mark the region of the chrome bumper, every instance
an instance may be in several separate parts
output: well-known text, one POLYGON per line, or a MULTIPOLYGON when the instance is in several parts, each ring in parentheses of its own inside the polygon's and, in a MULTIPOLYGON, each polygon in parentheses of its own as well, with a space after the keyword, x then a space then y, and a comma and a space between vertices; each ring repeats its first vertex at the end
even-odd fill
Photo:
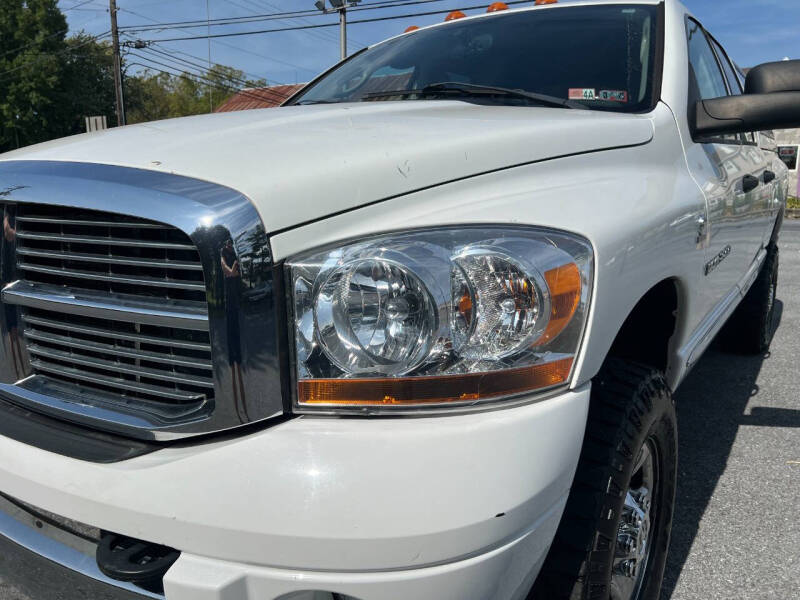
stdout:
POLYGON ((0 495, 0 597, 18 600, 140 600, 164 599, 163 595, 148 592, 129 584, 112 580, 100 572, 94 558, 96 545, 90 528, 73 523, 67 528, 62 528, 58 518, 45 514, 36 515, 0 495))

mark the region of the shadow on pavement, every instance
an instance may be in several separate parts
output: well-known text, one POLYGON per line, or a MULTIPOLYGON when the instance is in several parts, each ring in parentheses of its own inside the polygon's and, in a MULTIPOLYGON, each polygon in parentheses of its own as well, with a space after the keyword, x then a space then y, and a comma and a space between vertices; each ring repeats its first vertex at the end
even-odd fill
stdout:
MULTIPOLYGON (((675 511, 671 541, 662 590, 661 600, 670 600, 689 554, 705 510, 726 467, 729 455, 740 426, 747 425, 790 427, 800 427, 800 411, 771 408, 753 408, 751 415, 745 415, 745 410, 751 399, 759 393, 757 381, 763 362, 770 355, 755 356, 724 353, 714 343, 676 392, 679 435, 679 470, 675 511)), ((784 304, 776 299, 775 327, 779 326, 784 304)))

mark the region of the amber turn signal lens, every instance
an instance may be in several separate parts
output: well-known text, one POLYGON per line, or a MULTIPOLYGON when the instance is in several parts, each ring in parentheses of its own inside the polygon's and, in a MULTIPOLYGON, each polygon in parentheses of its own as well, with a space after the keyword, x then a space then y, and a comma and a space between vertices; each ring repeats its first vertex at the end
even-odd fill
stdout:
POLYGON ((570 263, 545 272, 544 276, 549 288, 551 297, 551 310, 550 319, 544 333, 536 342, 536 346, 543 345, 553 339, 569 324, 579 305, 581 296, 581 277, 580 272, 576 264, 570 263))
POLYGON ((487 400, 550 387, 567 383, 574 358, 570 357, 551 362, 519 368, 491 372, 454 375, 387 378, 327 379, 301 380, 298 385, 298 401, 300 405, 363 406, 374 406, 378 407, 428 405, 487 400))
POLYGON ((456 10, 451 12, 446 16, 445 21, 446 22, 466 17, 466 14, 459 10, 456 10))
POLYGON ((488 7, 487 12, 490 13, 509 9, 508 8, 508 5, 503 2, 494 2, 488 7))

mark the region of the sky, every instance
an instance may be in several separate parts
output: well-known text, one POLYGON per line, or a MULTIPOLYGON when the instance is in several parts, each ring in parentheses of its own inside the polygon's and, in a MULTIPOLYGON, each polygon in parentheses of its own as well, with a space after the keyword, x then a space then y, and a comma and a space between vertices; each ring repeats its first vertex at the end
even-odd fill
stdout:
MULTIPOLYGON (((251 79, 265 79, 271 84, 305 82, 335 63, 339 59, 338 16, 320 14, 301 18, 246 23, 212 28, 212 33, 229 33, 313 24, 331 24, 331 27, 211 39, 211 61, 239 68, 251 79)), ((785 58, 800 58, 800 0, 684 0, 685 4, 726 48, 733 59, 743 68, 785 58)), ((117 0, 119 26, 123 29, 122 40, 146 40, 205 35, 207 28, 155 30, 137 33, 124 28, 171 22, 238 17, 314 9, 314 0, 117 0)), ((175 58, 203 66, 207 65, 209 50, 208 39, 161 42, 147 51, 128 50, 127 62, 147 64, 163 70, 175 70, 175 58)), ((370 23, 351 23, 348 27, 348 48, 350 52, 400 33, 409 25, 422 26, 442 21, 443 15, 407 17, 370 23)), ((94 36, 110 30, 107 0, 59 0, 59 6, 67 16, 71 34, 82 30, 94 36)), ((409 6, 350 12, 350 20, 400 15, 477 6, 482 8, 465 11, 469 14, 483 13, 492 0, 435 0, 409 6)), ((380 0, 361 0, 361 7, 366 7, 380 0)), ((399 3, 414 0, 395 0, 399 3)), ((131 65, 136 71, 142 67, 131 65)))

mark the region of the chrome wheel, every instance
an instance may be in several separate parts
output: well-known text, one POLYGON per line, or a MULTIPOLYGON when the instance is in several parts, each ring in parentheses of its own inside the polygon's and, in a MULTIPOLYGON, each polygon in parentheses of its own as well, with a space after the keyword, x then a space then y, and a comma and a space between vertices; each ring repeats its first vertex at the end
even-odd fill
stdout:
POLYGON ((636 600, 639 596, 643 584, 652 545, 652 537, 651 532, 655 514, 653 499, 658 481, 656 448, 651 440, 646 440, 635 462, 629 486, 626 495, 618 530, 615 556, 613 565, 610 595, 613 600, 636 600))

